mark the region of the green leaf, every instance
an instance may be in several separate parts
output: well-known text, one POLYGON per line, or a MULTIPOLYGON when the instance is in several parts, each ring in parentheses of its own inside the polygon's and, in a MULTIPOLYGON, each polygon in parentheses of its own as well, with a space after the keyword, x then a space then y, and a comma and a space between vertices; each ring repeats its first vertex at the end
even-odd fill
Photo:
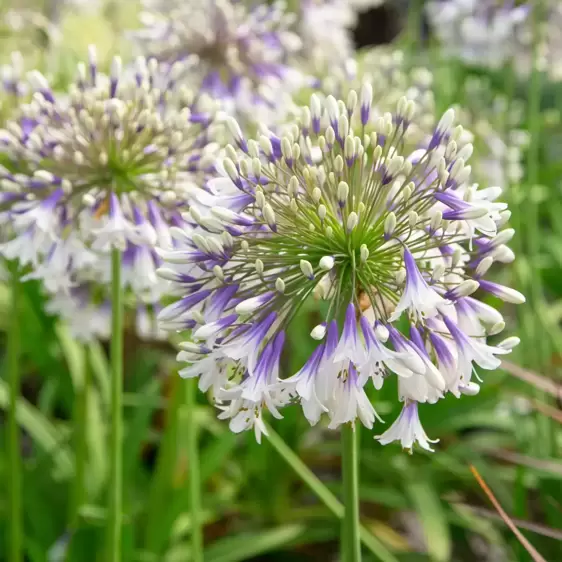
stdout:
POLYGON ((242 562, 248 560, 253 557, 278 549, 296 540, 305 532, 306 528, 304 525, 294 524, 270 530, 254 533, 248 533, 227 537, 218 541, 206 550, 204 558, 206 562, 242 562))
POLYGON ((132 476, 139 458, 142 444, 149 432, 155 402, 160 396, 160 381, 154 377, 144 386, 138 394, 139 402, 136 406, 132 416, 128 417, 125 429, 125 440, 126 446, 124 452, 124 475, 125 481, 132 476))
POLYGON ((89 354, 94 376, 99 386, 103 405, 109 404, 110 388, 110 374, 111 372, 107 357, 100 343, 98 342, 93 342, 89 344, 89 354))
POLYGON ((85 373, 84 374, 85 362, 85 358, 84 347, 73 338, 66 326, 62 324, 58 324, 55 328, 55 332, 58 338, 61 348, 69 369, 74 389, 77 391, 81 389, 84 383, 85 373))
POLYGON ((106 436, 106 423, 104 413, 104 409, 100 393, 96 388, 90 387, 88 393, 88 422, 86 430, 86 435, 88 446, 88 463, 86 468, 87 476, 86 481, 90 497, 96 497, 101 490, 106 480, 108 472, 109 455, 107 450, 108 444, 106 436))
MULTIPOLYGON (((325 506, 339 519, 343 519, 344 515, 344 507, 326 486, 302 461, 271 427, 267 426, 267 439, 282 458, 295 472, 325 506)), ((397 560, 391 552, 368 530, 362 525, 360 531, 361 540, 366 547, 371 550, 378 559, 384 562, 396 562, 397 560)))
POLYGON ((223 467, 226 460, 230 454, 236 447, 240 440, 238 435, 233 433, 227 429, 222 435, 217 437, 201 451, 201 481, 204 482, 223 467))
POLYGON ((446 562, 450 560, 452 547, 450 531, 445 512, 438 494, 436 490, 429 480, 420 478, 420 475, 412 475, 405 475, 407 483, 406 489, 413 503, 418 515, 424 531, 425 540, 430 557, 437 562, 446 562))
MULTIPOLYGON (((23 398, 20 398, 17 403, 16 414, 19 425, 29 434, 40 449, 45 453, 52 456, 55 467, 55 474, 56 478, 61 480, 70 478, 73 472, 73 459, 69 449, 64 443, 66 439, 65 433, 61 431, 61 427, 57 428, 36 408, 23 398)), ((9 400, 8 395, 8 387, 5 380, 0 380, 0 408, 4 410, 7 409, 9 400)))
POLYGON ((156 469, 153 475, 147 499, 147 522, 144 545, 149 552, 158 553, 163 551, 168 535, 169 527, 165 524, 167 519, 162 515, 174 492, 173 487, 174 477, 177 466, 179 440, 178 436, 179 414, 184 394, 181 386, 184 381, 179 377, 174 377, 172 381, 171 396, 166 413, 166 426, 159 449, 156 469))

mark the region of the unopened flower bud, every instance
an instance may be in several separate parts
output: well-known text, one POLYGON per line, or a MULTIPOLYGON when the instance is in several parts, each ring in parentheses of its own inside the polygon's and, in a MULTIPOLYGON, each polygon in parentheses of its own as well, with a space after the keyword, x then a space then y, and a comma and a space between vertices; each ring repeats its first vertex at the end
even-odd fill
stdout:
POLYGON ((362 244, 360 248, 360 258, 361 262, 365 263, 368 259, 369 257, 369 250, 366 244, 362 244))
POLYGON ((339 183, 337 191, 337 195, 338 201, 341 207, 345 206, 349 193, 349 186, 345 181, 344 183, 343 181, 339 183))
POLYGON ((327 271, 331 270, 333 268, 335 261, 333 257, 331 256, 324 256, 319 260, 319 265, 320 269, 327 271))
POLYGON ((310 262, 306 260, 300 260, 300 268, 302 272, 305 276, 306 277, 311 280, 314 279, 314 274, 312 266, 310 262))
POLYGON ((349 232, 351 232, 357 225, 359 221, 359 218, 356 212, 351 212, 348 217, 346 225, 348 233, 349 232))
POLYGON ((275 286, 276 290, 280 293, 284 293, 285 291, 285 283, 283 279, 279 278, 277 278, 275 282, 275 286))
POLYGON ((325 337, 326 331, 326 324, 323 323, 318 325, 312 330, 310 334, 313 339, 317 340, 321 340, 325 337))
POLYGON ((396 228, 397 223, 396 216, 394 212, 389 212, 385 220, 384 225, 384 232, 386 238, 390 238, 393 234, 396 228))

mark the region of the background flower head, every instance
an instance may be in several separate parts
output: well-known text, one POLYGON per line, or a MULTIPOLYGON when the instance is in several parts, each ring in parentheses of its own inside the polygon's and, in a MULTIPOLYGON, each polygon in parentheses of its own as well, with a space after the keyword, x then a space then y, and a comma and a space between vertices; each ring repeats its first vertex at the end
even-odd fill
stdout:
POLYGON ((145 11, 141 15, 142 28, 130 34, 137 40, 142 52, 170 66, 180 60, 186 63, 184 78, 191 86, 195 86, 215 97, 223 99, 227 110, 252 122, 258 122, 262 117, 271 122, 278 112, 284 113, 290 105, 290 93, 303 84, 303 76, 300 69, 290 64, 290 59, 301 47, 301 41, 292 29, 296 15, 287 11, 284 2, 275 2, 271 5, 227 0, 212 0, 208 2, 147 2, 145 11))
POLYGON ((76 80, 64 94, 54 91, 40 72, 32 72, 29 77, 34 94, 31 101, 23 106, 0 133, 0 149, 5 157, 5 167, 1 168, 3 217, 13 232, 12 238, 1 246, 3 255, 31 267, 30 276, 48 280, 52 292, 72 286, 80 270, 94 271, 99 282, 109 277, 108 251, 115 247, 123 252, 124 282, 140 295, 156 299, 162 285, 154 273, 159 262, 153 246, 170 244, 169 227, 185 224, 180 213, 205 194, 205 178, 212 169, 217 145, 212 142, 215 110, 213 102, 178 85, 175 79, 181 63, 161 74, 157 61, 139 58, 131 71, 122 72, 120 59, 115 57, 109 76, 99 72, 93 48, 88 63, 79 65, 76 80))

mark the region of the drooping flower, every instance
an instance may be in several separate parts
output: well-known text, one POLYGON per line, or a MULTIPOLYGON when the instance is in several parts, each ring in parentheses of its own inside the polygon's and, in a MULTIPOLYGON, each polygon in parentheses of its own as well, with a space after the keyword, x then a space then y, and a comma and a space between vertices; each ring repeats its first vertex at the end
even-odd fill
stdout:
POLYGON ((291 29, 295 20, 295 15, 287 11, 284 2, 276 2, 271 5, 255 2, 245 3, 234 0, 184 1, 162 2, 158 0, 145 2, 145 9, 140 15, 143 28, 130 34, 144 54, 170 65, 180 61, 186 63, 182 79, 190 85, 224 101, 224 109, 252 123, 262 122, 271 123, 279 113, 282 117, 292 106, 290 94, 304 83, 301 71, 290 64, 290 58, 301 49, 301 40, 291 29))
POLYGON ((434 452, 430 445, 439 441, 437 440, 432 440, 426 435, 419 418, 417 401, 406 401, 400 415, 390 428, 381 435, 375 437, 381 444, 385 445, 395 441, 400 441, 402 448, 411 451, 415 443, 427 451, 434 452))
POLYGON ((435 126, 423 148, 410 148, 408 132, 416 121, 416 103, 405 98, 398 99, 396 110, 373 118, 372 86, 365 84, 359 95, 351 90, 346 101, 312 96, 310 108, 303 108, 301 120, 287 128, 284 136, 262 135, 256 140, 246 139, 234 121, 229 123, 237 148, 227 147, 228 156, 217 169, 223 174, 209 183, 217 195, 199 217, 201 226, 214 219, 215 229, 190 238, 176 231, 177 247, 160 253, 166 263, 162 272, 182 299, 161 311, 161 327, 172 330, 193 329, 199 343, 177 358, 190 364, 189 377, 207 373, 204 388, 214 387, 214 396, 234 431, 255 427, 261 433, 263 409, 280 418, 282 406, 297 402, 312 425, 326 413, 331 428, 358 421, 371 428, 378 416, 365 390, 370 379, 378 390, 389 376, 398 376, 399 399, 405 402, 404 416, 382 442, 400 438, 408 448, 416 440, 424 447, 428 442, 417 418, 417 402, 433 403, 449 392, 457 395, 473 389, 467 369, 475 364, 484 369, 495 368, 509 346, 486 346, 486 335, 499 333, 505 325, 487 308, 473 304, 479 285, 511 302, 524 300, 520 294, 482 280, 494 257, 494 241, 507 242, 511 236, 503 230, 505 207, 496 205, 497 190, 480 190, 470 182, 470 147, 458 150, 456 140, 464 134, 461 126, 454 127, 454 111, 448 110, 435 126), (294 376, 282 379, 279 358, 298 311, 307 300, 327 300, 323 321, 310 334, 318 343, 309 360, 294 376), (203 272, 195 278, 183 276, 193 266, 203 272), (411 325, 407 334, 402 331, 404 322, 411 325))
POLYGON ((213 103, 178 86, 174 78, 182 63, 164 74, 155 62, 139 58, 133 73, 122 73, 119 58, 115 58, 110 76, 104 75, 98 70, 93 49, 88 65, 80 64, 76 81, 63 96, 54 92, 40 72, 31 73, 30 79, 34 92, 31 102, 23 105, 0 133, 0 150, 5 156, 5 167, 0 170, 3 192, 4 219, 13 231, 13 237, 0 247, 3 255, 33 268, 32 276, 43 278, 53 285, 52 292, 90 281, 106 282, 110 278, 108 250, 114 247, 123 251, 123 282, 137 294, 153 302, 161 295, 163 283, 154 273, 161 262, 154 250, 155 243, 164 248, 171 245, 170 227, 189 228, 189 219, 181 215, 206 194, 204 184, 212 167, 217 145, 212 142, 215 109, 213 103))

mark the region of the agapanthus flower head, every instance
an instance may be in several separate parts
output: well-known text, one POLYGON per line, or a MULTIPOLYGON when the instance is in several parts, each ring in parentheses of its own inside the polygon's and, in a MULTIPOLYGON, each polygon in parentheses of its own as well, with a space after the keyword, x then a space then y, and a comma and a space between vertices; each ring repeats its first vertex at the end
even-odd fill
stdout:
MULTIPOLYGON (((480 289, 513 303, 525 300, 518 292, 482 279, 514 232, 501 228, 508 217, 506 205, 497 201, 502 189, 480 189, 470 181, 469 148, 458 149, 456 141, 464 131, 454 124, 454 111, 448 110, 437 123, 426 147, 412 150, 403 142, 417 117, 416 103, 401 97, 394 111, 377 117, 372 134, 365 133, 372 110, 372 86, 366 83, 359 93, 350 91, 345 101, 329 96, 322 102, 315 94, 300 118, 281 138, 263 135, 258 140, 246 140, 234 122, 229 123, 239 150, 229 147, 222 167, 225 174, 210 183, 221 194, 201 223, 217 220, 206 234, 183 238, 174 250, 161 252, 166 263, 161 273, 171 280, 183 298, 160 312, 161 327, 173 330, 193 329, 193 342, 186 343, 178 358, 191 364, 181 372, 186 377, 200 376, 201 390, 212 388, 235 432, 252 427, 263 432, 262 409, 280 418, 280 407, 297 401, 312 425, 326 414, 331 428, 358 421, 371 428, 378 416, 365 391, 369 380, 379 389, 390 375, 398 376, 399 399, 405 402, 408 413, 416 410, 410 403, 435 402, 449 392, 457 396, 476 393, 478 386, 472 381, 475 364, 486 370, 496 368, 509 345, 487 346, 486 336, 500 332, 505 326, 500 313, 472 296, 480 289), (307 300, 327 301, 318 310, 325 318, 310 334, 319 343, 303 368, 289 378, 281 378, 279 360, 300 308, 307 300), (202 272, 195 279, 184 275, 185 269, 196 266, 202 272)), ((417 416, 409 413, 399 425, 379 439, 385 443, 406 431, 424 446, 425 440, 417 416)), ((402 443, 413 444, 409 436, 402 443)))
POLYGON ((356 14, 347 0, 302 0, 298 5, 296 29, 303 45, 297 60, 309 74, 322 78, 328 74, 338 72, 348 74, 349 69, 355 67, 353 40, 351 30, 356 21, 356 14))
POLYGON ((462 60, 467 64, 497 69, 512 61, 518 64, 517 54, 526 54, 527 63, 532 39, 531 28, 531 18, 532 2, 517 3, 512 0, 431 0, 426 7, 430 24, 434 33, 440 41, 443 51, 448 56, 462 60))
POLYGON ((303 84, 301 72, 288 64, 289 57, 301 48, 301 42, 292 29, 296 16, 287 11, 284 2, 278 1, 270 5, 256 2, 247 3, 234 0, 210 0, 205 2, 189 1, 169 3, 147 2, 145 11, 141 13, 142 28, 130 35, 139 42, 142 52, 156 58, 162 63, 173 64, 178 61, 189 61, 184 78, 187 82, 223 100, 231 112, 257 122, 266 112, 285 111, 290 104, 290 92, 303 84))
POLYGON ((546 73, 556 82, 562 78, 560 27, 562 22, 562 7, 558 0, 545 0, 540 2, 504 0, 432 0, 427 5, 427 13, 434 32, 440 41, 444 53, 449 56, 463 60, 467 64, 497 69, 507 64, 521 76, 528 76, 534 68, 546 73))
POLYGON ((181 62, 162 74, 156 61, 139 58, 134 69, 128 73, 122 72, 120 58, 115 58, 109 76, 102 74, 96 64, 95 51, 91 50, 90 62, 79 65, 76 81, 62 94, 54 92, 40 72, 32 72, 29 77, 34 93, 30 103, 22 105, 19 113, 0 132, 0 150, 8 162, 0 170, 3 217, 12 226, 14 237, 0 248, 5 257, 28 264, 46 280, 53 271, 63 288, 69 283, 61 274, 88 267, 108 270, 109 249, 117 248, 124 252, 125 278, 136 292, 152 294, 159 282, 154 273, 158 261, 153 245, 170 245, 169 227, 186 223, 180 214, 205 194, 203 182, 212 169, 217 144, 212 142, 216 104, 177 85, 175 78, 181 70, 181 62), (97 261, 92 254, 103 257, 97 261))

